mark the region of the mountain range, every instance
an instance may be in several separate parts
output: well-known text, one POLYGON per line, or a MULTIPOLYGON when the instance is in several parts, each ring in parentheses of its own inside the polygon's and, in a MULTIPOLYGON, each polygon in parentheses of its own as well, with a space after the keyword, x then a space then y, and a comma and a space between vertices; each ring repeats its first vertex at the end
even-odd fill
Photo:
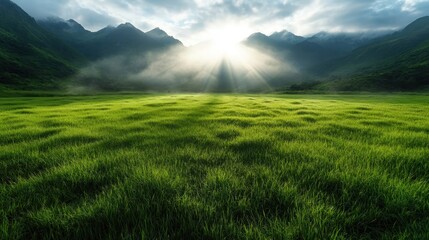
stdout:
POLYGON ((146 33, 136 28, 130 23, 125 23, 115 27, 110 26, 102 29, 96 32, 91 32, 85 29, 78 23, 72 19, 67 21, 59 18, 50 18, 38 21, 39 25, 47 31, 66 42, 90 60, 96 60, 119 54, 136 54, 147 51, 163 49, 175 46, 183 47, 183 44, 178 40, 170 36, 161 29, 156 28, 146 33))
POLYGON ((244 41, 245 44, 252 47, 258 48, 264 51, 270 51, 284 58, 284 60, 294 64, 296 68, 303 70, 319 65, 324 62, 343 57, 352 52, 353 50, 370 43, 370 42, 387 33, 383 32, 373 33, 335 33, 321 32, 307 38, 299 36, 285 30, 281 32, 276 32, 269 36, 259 33, 253 34, 244 41))
MULTIPOLYGON (((242 42, 247 46, 274 56, 282 61, 289 63, 298 70, 303 83, 292 85, 285 79, 283 88, 302 90, 349 90, 358 91, 362 90, 381 91, 419 90, 429 87, 429 17, 423 17, 413 22, 402 30, 395 32, 337 33, 321 32, 309 37, 298 36, 286 30, 267 35, 260 33, 254 33, 242 42)), ((93 63, 117 56, 126 56, 130 58, 151 52, 164 53, 171 49, 185 50, 187 49, 182 43, 159 28, 144 33, 130 23, 125 23, 116 27, 108 26, 96 32, 89 31, 73 19, 67 20, 59 18, 49 18, 37 21, 10 0, 0 0, 0 85, 24 89, 47 88, 59 88, 81 69, 93 63)))

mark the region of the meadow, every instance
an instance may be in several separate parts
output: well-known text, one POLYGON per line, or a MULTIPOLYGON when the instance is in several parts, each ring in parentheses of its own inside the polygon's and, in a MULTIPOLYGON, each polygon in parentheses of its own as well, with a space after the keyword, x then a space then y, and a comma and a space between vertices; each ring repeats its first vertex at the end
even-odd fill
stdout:
POLYGON ((196 94, 162 95, 158 94, 120 94, 94 96, 0 97, 0 239, 429 239, 429 95, 270 95, 196 94))

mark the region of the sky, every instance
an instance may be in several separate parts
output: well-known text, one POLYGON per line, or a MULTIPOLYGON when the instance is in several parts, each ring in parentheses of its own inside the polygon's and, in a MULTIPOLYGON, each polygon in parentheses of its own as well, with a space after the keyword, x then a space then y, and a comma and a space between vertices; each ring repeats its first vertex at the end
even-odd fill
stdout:
POLYGON ((354 32, 388 30, 393 30, 402 28, 416 19, 429 14, 429 0, 266 0, 123 0, 12 0, 24 9, 29 14, 37 19, 56 16, 65 19, 74 19, 91 31, 96 31, 108 25, 116 26, 121 23, 129 22, 144 31, 159 27, 180 40, 187 46, 206 41, 221 34, 234 34, 236 38, 245 38, 251 34, 257 32, 268 34, 278 31, 287 30, 296 34, 306 36, 322 31, 333 32, 354 32))

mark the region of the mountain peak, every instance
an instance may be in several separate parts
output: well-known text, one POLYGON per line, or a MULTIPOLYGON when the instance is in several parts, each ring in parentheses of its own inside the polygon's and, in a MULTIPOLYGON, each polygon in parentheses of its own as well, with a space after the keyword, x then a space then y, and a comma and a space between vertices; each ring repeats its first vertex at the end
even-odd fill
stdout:
POLYGON ((76 30, 86 31, 86 29, 80 24, 74 20, 72 19, 70 19, 65 22, 72 28, 76 30))
POLYGON ((279 32, 277 32, 277 31, 270 35, 270 36, 277 35, 287 35, 292 34, 293 36, 293 33, 292 33, 287 30, 283 30, 279 32))
POLYGON ((70 19, 66 21, 69 22, 67 23, 74 25, 80 25, 78 22, 73 19, 70 19))
POLYGON ((148 32, 146 34, 154 38, 162 38, 169 37, 169 35, 164 31, 158 27, 156 28, 155 28, 148 32))
POLYGON ((287 42, 291 44, 296 44, 304 41, 305 39, 304 37, 298 36, 286 30, 284 30, 280 32, 274 32, 274 33, 270 35, 270 38, 275 40, 278 41, 282 41, 287 42))
POLYGON ((249 36, 249 40, 251 38, 267 38, 268 36, 260 32, 257 32, 252 34, 249 36))
POLYGON ((121 24, 116 28, 135 28, 131 23, 127 22, 125 23, 121 24))
POLYGON ((51 29, 49 30, 57 29, 55 30, 71 33, 78 33, 87 32, 87 30, 80 24, 74 20, 73 19, 65 20, 61 18, 57 17, 48 17, 48 18, 40 20, 38 20, 39 25, 46 29, 51 29))
POLYGON ((252 34, 243 42, 251 44, 257 44, 262 43, 271 42, 271 39, 266 35, 260 32, 257 32, 252 34))
MULTIPOLYGON (((113 32, 115 32, 117 34, 131 34, 135 36, 135 37, 144 34, 141 30, 137 28, 133 25, 131 23, 127 22, 127 23, 120 24, 117 28, 113 29, 112 33, 113 32)), ((111 31, 107 31, 105 32, 109 32, 111 31)))

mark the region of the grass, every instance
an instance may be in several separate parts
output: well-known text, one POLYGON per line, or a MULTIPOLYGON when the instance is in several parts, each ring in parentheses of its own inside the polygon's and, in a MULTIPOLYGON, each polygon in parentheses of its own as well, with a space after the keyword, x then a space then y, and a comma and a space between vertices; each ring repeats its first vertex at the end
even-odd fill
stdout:
POLYGON ((0 99, 0 235, 3 239, 429 239, 429 96, 417 95, 292 95, 107 95, 78 97, 9 97, 0 99))

